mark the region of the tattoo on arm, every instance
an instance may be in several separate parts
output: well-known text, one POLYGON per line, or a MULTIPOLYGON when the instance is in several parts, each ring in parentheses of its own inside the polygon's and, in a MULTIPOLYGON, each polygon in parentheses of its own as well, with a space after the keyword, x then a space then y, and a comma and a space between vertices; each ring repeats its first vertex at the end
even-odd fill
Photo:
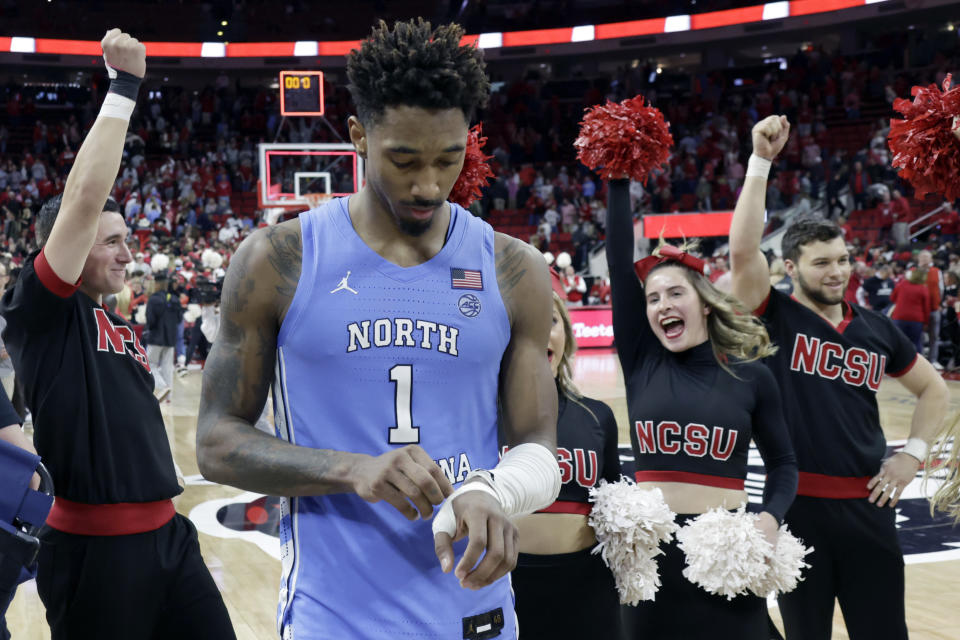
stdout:
POLYGON ((495 254, 495 262, 498 284, 501 295, 510 309, 514 289, 523 278, 527 271, 524 262, 523 245, 518 241, 510 241, 505 243, 502 249, 495 254))
POLYGON ((277 286, 277 291, 281 296, 292 299, 296 290, 300 275, 302 259, 301 231, 280 227, 279 225, 270 227, 267 233, 267 237, 272 247, 272 251, 269 257, 270 264, 281 277, 281 281, 277 286))

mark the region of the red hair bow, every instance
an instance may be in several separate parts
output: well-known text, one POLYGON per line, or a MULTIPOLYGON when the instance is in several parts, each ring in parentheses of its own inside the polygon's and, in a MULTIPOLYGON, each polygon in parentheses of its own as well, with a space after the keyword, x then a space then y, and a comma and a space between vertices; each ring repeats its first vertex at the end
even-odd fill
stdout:
POLYGON ((704 273, 705 262, 698 258, 685 252, 674 246, 669 244, 665 244, 656 249, 656 255, 650 255, 634 263, 634 269, 641 282, 645 281, 651 270, 655 267, 665 262, 675 262, 692 269, 700 274, 704 273))

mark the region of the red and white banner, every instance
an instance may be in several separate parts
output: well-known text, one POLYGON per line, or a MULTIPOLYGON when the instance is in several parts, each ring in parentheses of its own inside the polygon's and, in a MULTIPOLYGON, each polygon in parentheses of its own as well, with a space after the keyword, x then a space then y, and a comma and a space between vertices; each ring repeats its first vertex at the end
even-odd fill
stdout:
POLYGON ((604 347, 610 348, 614 343, 612 317, 612 308, 608 305, 601 306, 577 307, 568 307, 575 338, 579 348, 604 347))

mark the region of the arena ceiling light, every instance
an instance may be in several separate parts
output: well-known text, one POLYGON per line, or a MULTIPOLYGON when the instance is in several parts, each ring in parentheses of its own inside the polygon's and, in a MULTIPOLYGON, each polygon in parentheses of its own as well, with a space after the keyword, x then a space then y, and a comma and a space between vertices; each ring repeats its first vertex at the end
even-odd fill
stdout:
POLYGON ((691 27, 691 19, 690 15, 676 15, 667 17, 664 26, 664 33, 669 33, 685 31, 689 31, 691 27))
POLYGON ((774 2, 766 3, 763 7, 762 20, 773 20, 787 18, 790 14, 790 1, 782 1, 780 2, 774 2))
POLYGON ((221 57, 226 57, 226 44, 221 42, 203 42, 201 50, 201 57, 208 58, 221 57))
POLYGON ((35 38, 31 37, 19 37, 15 36, 10 39, 10 51, 20 53, 34 53, 36 48, 35 38))
POLYGON ((595 39, 595 29, 594 25, 585 25, 573 27, 570 42, 580 42, 591 41, 595 39))
POLYGON ((477 46, 482 49, 493 48, 498 48, 503 46, 503 34, 499 32, 494 33, 482 33, 479 37, 477 46))

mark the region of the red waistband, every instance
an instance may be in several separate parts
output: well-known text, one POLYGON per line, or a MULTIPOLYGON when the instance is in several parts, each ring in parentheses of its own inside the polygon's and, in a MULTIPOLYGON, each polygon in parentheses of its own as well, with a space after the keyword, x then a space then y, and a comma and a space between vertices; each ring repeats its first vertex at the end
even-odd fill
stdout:
POLYGON ((48 526, 67 533, 96 536, 130 535, 155 530, 169 522, 176 513, 172 500, 168 499, 154 502, 137 503, 88 504, 75 502, 57 496, 46 522, 48 526))
POLYGON ((804 472, 799 472, 799 478, 797 495, 810 497, 844 499, 851 498, 867 498, 870 494, 867 485, 872 477, 843 477, 804 472))
POLYGON ((655 482, 674 482, 709 486, 727 489, 744 490, 744 479, 718 476, 679 471, 655 470, 635 471, 635 481, 640 482, 650 481, 655 482))
POLYGON ((592 510, 592 504, 573 501, 564 501, 558 500, 547 507, 536 512, 539 513, 568 513, 585 515, 589 515, 592 510))

